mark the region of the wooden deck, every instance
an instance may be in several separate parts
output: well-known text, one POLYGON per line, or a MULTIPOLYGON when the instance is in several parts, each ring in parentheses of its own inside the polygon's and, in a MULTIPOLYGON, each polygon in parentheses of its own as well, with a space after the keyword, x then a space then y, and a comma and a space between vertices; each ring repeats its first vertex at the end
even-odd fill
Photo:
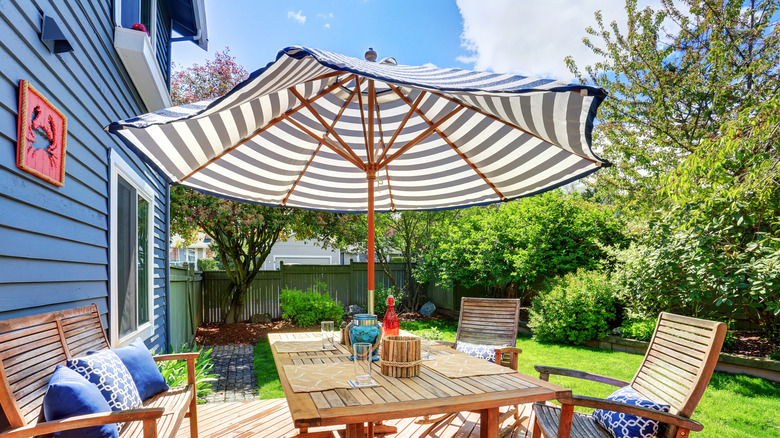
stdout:
MULTIPOLYGON (((293 426, 286 399, 273 399, 242 402, 205 404, 198 406, 200 438, 221 437, 244 438, 275 438, 292 437, 298 433, 293 426)), ((479 413, 461 413, 448 424, 442 424, 429 435, 434 438, 479 438, 479 413)), ((417 438, 430 426, 414 424, 415 419, 404 419, 384 422, 398 428, 398 433, 387 436, 391 438, 417 438)), ((516 438, 531 438, 528 419, 509 437, 516 438)), ((176 437, 181 438, 189 437, 189 420, 185 419, 176 437)), ((530 416, 531 405, 521 406, 521 416, 530 416)), ((312 428, 309 432, 332 430, 336 428, 312 428)))

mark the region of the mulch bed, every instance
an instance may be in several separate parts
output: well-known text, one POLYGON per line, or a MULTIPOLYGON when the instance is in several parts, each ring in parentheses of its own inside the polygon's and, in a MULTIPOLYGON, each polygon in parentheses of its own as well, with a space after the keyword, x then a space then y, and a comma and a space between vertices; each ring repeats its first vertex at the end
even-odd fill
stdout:
POLYGON ((279 319, 280 320, 274 320, 270 323, 255 323, 243 322, 231 324, 207 323, 200 326, 197 331, 195 337, 196 344, 209 346, 214 345, 249 344, 255 344, 258 340, 266 338, 269 332, 287 332, 300 331, 301 329, 290 322, 279 319))
POLYGON ((774 344, 765 338, 761 338, 760 332, 752 331, 745 331, 736 330, 730 331, 736 338, 735 344, 731 347, 723 346, 722 352, 731 353, 757 357, 766 357, 776 349, 780 350, 780 344, 776 343, 774 344))
MULTIPOLYGON (((302 328, 296 326, 291 322, 280 319, 275 319, 270 323, 259 323, 241 322, 232 324, 210 323, 205 323, 198 328, 195 337, 196 344, 205 346, 216 345, 247 344, 254 344, 259 340, 267 338, 267 333, 277 333, 301 331, 319 331, 319 326, 306 327, 302 328)), ((436 314, 429 316, 409 312, 398 315, 399 321, 425 321, 446 318, 446 315, 436 314)), ((351 320, 350 316, 346 317, 347 321, 351 320)))

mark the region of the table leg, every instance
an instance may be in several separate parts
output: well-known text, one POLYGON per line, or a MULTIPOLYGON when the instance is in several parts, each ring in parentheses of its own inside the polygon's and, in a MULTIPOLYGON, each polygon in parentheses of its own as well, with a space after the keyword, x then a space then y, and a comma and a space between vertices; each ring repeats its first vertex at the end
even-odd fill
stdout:
POLYGON ((480 438, 498 438, 499 434, 499 426, 498 422, 499 416, 499 408, 491 408, 485 409, 480 412, 481 417, 480 420, 480 438))
POLYGON ((558 432, 558 438, 570 438, 573 416, 573 411, 574 405, 568 404, 562 404, 561 409, 561 413, 559 421, 558 432))

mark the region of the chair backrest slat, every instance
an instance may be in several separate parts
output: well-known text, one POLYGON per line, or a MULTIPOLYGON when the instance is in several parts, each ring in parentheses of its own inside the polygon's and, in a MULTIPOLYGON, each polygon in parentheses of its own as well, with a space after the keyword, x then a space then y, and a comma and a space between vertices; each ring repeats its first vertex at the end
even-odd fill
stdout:
POLYGON ((109 348, 108 340, 103 329, 98 308, 94 304, 90 306, 0 321, 0 404, 10 426, 14 428, 22 427, 40 420, 42 401, 50 378, 57 364, 64 364, 68 358, 85 354, 87 350, 100 350, 109 348))
POLYGON ((462 297, 456 341, 485 345, 515 346, 517 334, 520 303, 520 299, 498 299, 462 297))
MULTIPOLYGON (((724 323, 682 316, 669 313, 661 313, 644 359, 630 385, 640 393, 652 400, 671 405, 671 413, 690 418, 701 398, 709 382, 717 361, 726 331, 726 327, 724 323)), ((658 433, 658 437, 675 437, 676 428, 663 424, 658 433)))

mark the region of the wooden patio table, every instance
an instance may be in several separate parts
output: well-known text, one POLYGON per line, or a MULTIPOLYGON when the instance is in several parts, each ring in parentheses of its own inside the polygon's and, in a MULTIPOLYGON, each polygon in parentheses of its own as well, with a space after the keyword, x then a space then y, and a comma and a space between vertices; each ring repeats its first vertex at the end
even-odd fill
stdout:
MULTIPOLYGON (((286 353, 277 351, 275 342, 287 340, 320 340, 320 332, 269 334, 269 340, 277 369, 295 427, 300 428, 302 438, 308 435, 312 438, 326 434, 308 433, 308 427, 346 425, 346 438, 363 438, 365 429, 364 423, 368 423, 368 433, 388 432, 386 425, 384 430, 374 430, 374 422, 463 411, 480 412, 480 437, 498 438, 499 429, 499 408, 505 406, 552 400, 563 397, 571 397, 571 390, 524 374, 515 372, 471 377, 449 378, 426 366, 422 366, 419 377, 405 378, 382 376, 378 362, 373 364, 372 377, 380 386, 355 389, 348 388, 308 392, 294 392, 285 372, 284 365, 324 364, 343 362, 349 362, 350 349, 338 343, 338 333, 336 333, 336 351, 286 353)), ((433 354, 437 357, 449 354, 464 354, 446 347, 434 347, 433 354)))

